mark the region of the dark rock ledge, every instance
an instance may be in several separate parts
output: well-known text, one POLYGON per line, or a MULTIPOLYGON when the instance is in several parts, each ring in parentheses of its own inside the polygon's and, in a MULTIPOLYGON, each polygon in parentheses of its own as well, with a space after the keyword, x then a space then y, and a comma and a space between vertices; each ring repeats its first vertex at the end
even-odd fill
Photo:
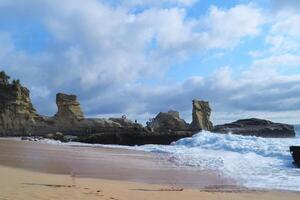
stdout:
POLYGON ((261 119, 252 118, 250 119, 244 119, 240 120, 230 123, 221 125, 217 125, 213 127, 212 132, 221 133, 229 133, 243 135, 251 136, 268 137, 280 138, 287 137, 295 137, 295 133, 294 126, 286 124, 279 123, 275 123, 270 121, 261 119))

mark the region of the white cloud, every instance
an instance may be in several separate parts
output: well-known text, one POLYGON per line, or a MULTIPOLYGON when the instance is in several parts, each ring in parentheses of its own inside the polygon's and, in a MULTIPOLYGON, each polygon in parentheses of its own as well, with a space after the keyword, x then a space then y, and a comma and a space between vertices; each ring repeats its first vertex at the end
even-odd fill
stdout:
POLYGON ((265 40, 267 45, 269 45, 269 50, 268 48, 269 53, 274 55, 292 53, 296 54, 299 52, 300 48, 300 41, 299 37, 300 35, 300 24, 299 19, 300 21, 300 16, 298 13, 292 12, 287 12, 287 10, 280 10, 282 11, 274 15, 272 21, 271 19, 270 28, 265 40))
POLYGON ((300 36, 300 25, 299 27, 300 19, 300 15, 296 14, 284 14, 283 16, 279 15, 280 18, 278 22, 274 24, 271 30, 272 33, 279 34, 277 33, 291 36, 300 36))
POLYGON ((286 38, 288 37, 281 35, 277 34, 279 35, 270 35, 266 37, 266 43, 270 45, 271 46, 269 50, 272 52, 277 53, 281 53, 288 52, 293 50, 297 50, 299 48, 299 44, 298 44, 290 38, 286 38))
POLYGON ((121 0, 121 2, 123 5, 130 6, 156 6, 169 5, 186 6, 190 6, 200 0, 158 0, 160 1, 156 0, 121 0))
POLYGON ((272 69, 279 68, 298 67, 300 67, 300 55, 285 54, 281 54, 283 55, 273 56, 267 57, 259 59, 254 61, 253 67, 262 69, 263 68, 274 68, 272 69))
POLYGON ((205 31, 206 29, 205 36, 209 43, 209 48, 234 48, 240 42, 242 38, 249 36, 257 36, 260 32, 260 26, 264 24, 265 22, 264 16, 262 15, 261 10, 249 4, 250 5, 238 5, 228 10, 223 10, 218 8, 214 6, 211 7, 208 16, 207 15, 203 21, 205 31))

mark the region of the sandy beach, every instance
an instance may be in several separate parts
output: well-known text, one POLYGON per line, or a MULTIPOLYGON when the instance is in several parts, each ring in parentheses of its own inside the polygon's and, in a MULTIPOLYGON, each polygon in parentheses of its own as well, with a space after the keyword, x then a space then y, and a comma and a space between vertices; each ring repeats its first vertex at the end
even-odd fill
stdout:
POLYGON ((248 199, 300 199, 300 193, 284 191, 251 191, 233 184, 232 180, 217 175, 217 173, 204 171, 180 168, 173 166, 162 158, 155 157, 155 155, 126 150, 99 148, 73 147, 54 145, 39 144, 30 142, 26 142, 0 139, 0 144, 0 200, 42 199, 46 200, 55 199, 87 199, 126 200, 155 199, 159 200, 168 199, 248 199))
POLYGON ((54 174, 61 174, 78 177, 117 180, 155 184, 163 184, 182 187, 197 188, 202 188, 212 186, 235 185, 234 181, 227 177, 224 177, 216 172, 203 170, 196 168, 185 168, 177 166, 162 155, 151 153, 114 148, 99 148, 71 146, 44 144, 34 142, 11 140, 13 139, 0 139, 0 165, 28 170, 54 174))

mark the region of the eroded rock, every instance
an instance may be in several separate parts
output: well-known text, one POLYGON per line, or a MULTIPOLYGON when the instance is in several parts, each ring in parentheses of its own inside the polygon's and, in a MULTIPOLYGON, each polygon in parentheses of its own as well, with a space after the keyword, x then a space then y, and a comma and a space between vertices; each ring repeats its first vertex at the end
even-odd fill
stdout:
POLYGON ((56 102, 58 109, 58 110, 55 116, 58 120, 72 120, 79 121, 84 119, 84 115, 82 110, 80 106, 80 104, 77 100, 77 96, 75 95, 71 95, 60 93, 59 92, 56 96, 56 102))
POLYGON ((206 130, 210 131, 211 130, 213 126, 211 120, 210 122, 211 109, 208 102, 204 101, 197 100, 193 100, 192 105, 193 103, 192 120, 192 124, 191 122, 190 128, 193 130, 206 130))
POLYGON ((167 113, 163 112, 160 112, 154 119, 149 122, 148 121, 148 126, 151 130, 160 132, 173 131, 181 131, 188 130, 188 124, 184 121, 186 120, 181 119, 179 115, 179 112, 175 111, 168 111, 167 113))

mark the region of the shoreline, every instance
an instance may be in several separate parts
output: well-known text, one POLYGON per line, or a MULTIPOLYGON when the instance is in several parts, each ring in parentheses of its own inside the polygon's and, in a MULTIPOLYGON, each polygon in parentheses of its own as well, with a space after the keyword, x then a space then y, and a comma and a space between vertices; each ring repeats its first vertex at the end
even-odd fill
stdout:
POLYGON ((179 167, 163 156, 158 154, 118 148, 96 147, 98 148, 46 144, 35 142, 21 141, 10 139, 2 139, 0 141, 0 165, 10 167, 44 173, 53 174, 59 174, 85 178, 105 179, 112 180, 135 182, 150 184, 158 184, 195 189, 209 187, 213 186, 218 187, 225 187, 229 186, 240 187, 235 181, 223 175, 216 171, 187 167, 179 167))

